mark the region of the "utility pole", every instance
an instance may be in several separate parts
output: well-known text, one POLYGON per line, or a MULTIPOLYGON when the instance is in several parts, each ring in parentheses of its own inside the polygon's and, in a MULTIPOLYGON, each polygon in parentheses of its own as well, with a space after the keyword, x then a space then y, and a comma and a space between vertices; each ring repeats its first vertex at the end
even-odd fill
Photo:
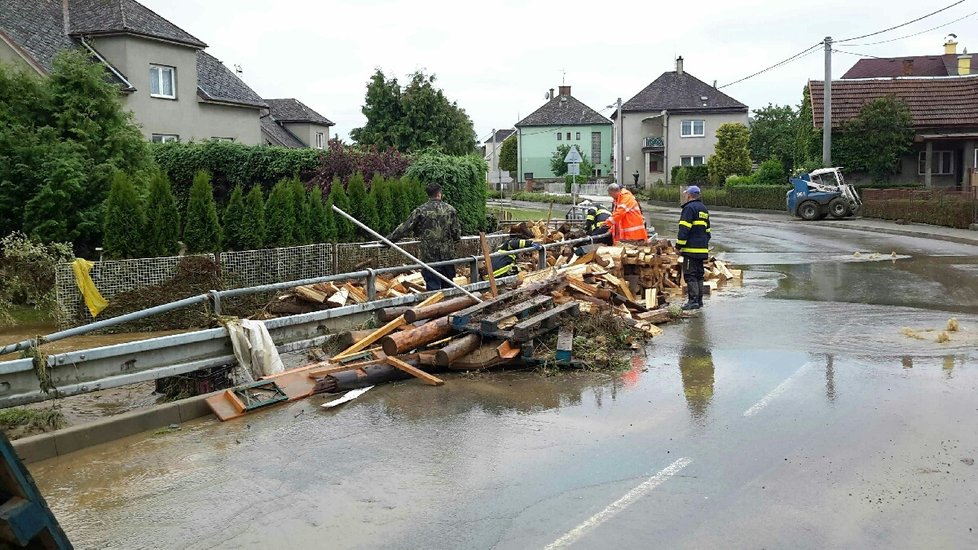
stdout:
POLYGON ((620 97, 617 100, 618 127, 618 151, 617 162, 618 166, 617 173, 617 180, 618 184, 623 186, 624 176, 624 158, 623 135, 623 124, 622 101, 620 97))
POLYGON ((828 36, 824 38, 825 63, 823 107, 823 128, 822 161, 824 167, 831 167, 832 163, 831 151, 832 141, 832 76, 831 72, 832 50, 832 38, 828 36))
POLYGON ((498 191, 501 189, 501 184, 496 157, 496 130, 494 127, 492 130, 492 154, 490 168, 490 182, 492 178, 492 172, 495 171, 496 173, 496 180, 495 184, 493 188, 498 191), (495 170, 492 168, 495 167, 495 170))

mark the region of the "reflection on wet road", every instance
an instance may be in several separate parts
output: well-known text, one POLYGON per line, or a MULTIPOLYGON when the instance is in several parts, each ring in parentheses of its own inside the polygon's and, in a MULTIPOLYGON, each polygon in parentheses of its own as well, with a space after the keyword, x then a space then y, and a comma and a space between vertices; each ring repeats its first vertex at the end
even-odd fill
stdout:
MULTIPOLYGON (((410 381, 378 387, 338 410, 322 411, 320 396, 221 425, 209 419, 187 424, 177 433, 138 436, 32 466, 32 472, 78 547, 133 548, 437 548, 862 547, 978 547, 976 391, 978 387, 978 246, 716 215, 715 234, 725 256, 748 269, 746 286, 710 298, 700 317, 670 327, 621 375, 508 372, 449 376, 445 387, 431 388, 410 381), (936 337, 953 315, 963 328, 940 345, 936 337), (911 257, 891 261, 891 252, 911 257)), ((667 221, 655 220, 661 234, 670 232, 667 221)))

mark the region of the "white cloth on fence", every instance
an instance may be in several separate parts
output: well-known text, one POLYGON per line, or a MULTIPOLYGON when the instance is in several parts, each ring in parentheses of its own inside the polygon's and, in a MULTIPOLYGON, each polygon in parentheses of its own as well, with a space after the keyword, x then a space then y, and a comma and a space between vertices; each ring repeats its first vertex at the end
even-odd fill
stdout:
POLYGON ((240 368, 234 371, 235 383, 247 383, 262 377, 284 372, 284 365, 278 353, 276 346, 263 322, 244 319, 229 321, 226 325, 236 359, 240 368))

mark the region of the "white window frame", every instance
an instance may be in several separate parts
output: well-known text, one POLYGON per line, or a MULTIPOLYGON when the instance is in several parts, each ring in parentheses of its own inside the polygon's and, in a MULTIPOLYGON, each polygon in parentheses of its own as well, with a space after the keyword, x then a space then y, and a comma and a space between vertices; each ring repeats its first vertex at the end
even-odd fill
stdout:
POLYGON ((150 93, 151 97, 163 99, 177 99, 176 67, 155 64, 150 64, 150 93), (171 76, 172 95, 161 93, 152 93, 153 79, 153 75, 154 69, 157 70, 157 80, 156 84, 159 90, 163 91, 163 75, 165 72, 169 72, 171 76))
POLYGON ((680 133, 681 137, 686 138, 705 137, 705 120, 697 119, 689 119, 681 121, 681 131, 680 133), (696 126, 698 122, 700 126, 698 134, 696 131, 696 126), (688 125, 688 132, 687 129, 687 123, 688 125))
POLYGON ((315 135, 315 147, 318 149, 324 149, 325 145, 325 133, 321 132, 317 132, 315 135))
POLYGON ((575 140, 579 141, 580 139, 581 141, 581 132, 576 132, 575 135, 575 140))
POLYGON ((215 141, 228 142, 234 142, 236 138, 230 137, 220 137, 216 136, 211 138, 211 140, 215 141))
MULTIPOLYGON (((954 150, 941 151, 935 150, 931 152, 933 153, 932 163, 936 164, 937 170, 932 169, 931 175, 943 176, 953 175, 955 170, 954 157, 954 150), (948 171, 944 171, 945 159, 948 171)), ((918 158, 918 175, 922 176, 926 175, 926 151, 920 151, 918 158)))
POLYGON ((159 143, 180 142, 180 136, 176 134, 157 134, 155 133, 151 135, 151 142, 155 143, 159 143))
POLYGON ((681 156, 681 166, 686 166, 690 167, 695 166, 701 166, 706 164, 705 156, 697 155, 691 155, 687 156, 681 156))
POLYGON ((562 141, 563 132, 557 132, 556 137, 557 141, 562 141))

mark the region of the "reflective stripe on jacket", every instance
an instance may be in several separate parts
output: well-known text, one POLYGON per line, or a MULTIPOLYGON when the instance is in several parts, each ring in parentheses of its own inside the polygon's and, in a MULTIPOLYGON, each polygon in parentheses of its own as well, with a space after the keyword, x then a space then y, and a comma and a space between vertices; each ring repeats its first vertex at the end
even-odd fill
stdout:
MULTIPOLYGON (((512 269, 516 268, 517 254, 510 254, 505 256, 492 258, 492 262, 493 276, 500 277, 509 273, 512 269)), ((532 247, 534 241, 527 239, 510 238, 505 241, 497 248, 497 252, 503 252, 532 247)))
POLYGON ((679 230, 676 242, 677 246, 683 255, 693 258, 707 258, 709 254, 709 243, 711 236, 710 216, 704 204, 697 198, 684 204, 679 224, 679 230))
POLYGON ((614 241, 644 241, 648 239, 644 218, 639 205, 633 194, 626 189, 621 189, 618 196, 613 205, 612 217, 607 222, 612 229, 614 241))
POLYGON ((584 229, 585 233, 592 235, 602 234, 608 230, 606 222, 612 215, 613 213, 602 207, 588 209, 585 220, 584 229))

